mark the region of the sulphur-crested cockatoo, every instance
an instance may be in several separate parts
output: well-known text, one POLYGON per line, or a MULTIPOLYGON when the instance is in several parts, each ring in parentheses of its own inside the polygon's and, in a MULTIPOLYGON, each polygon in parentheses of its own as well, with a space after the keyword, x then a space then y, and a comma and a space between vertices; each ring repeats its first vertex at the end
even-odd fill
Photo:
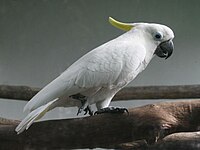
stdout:
POLYGON ((145 69, 154 55, 167 59, 173 53, 173 44, 172 39, 175 37, 173 32, 168 26, 152 23, 124 23, 117 21, 110 17, 109 20, 112 25, 127 32, 120 36, 94 49, 83 56, 69 67, 69 68, 46 86, 29 101, 24 108, 24 112, 28 110, 30 112, 20 124, 16 127, 16 132, 20 133, 24 130, 29 128, 34 121, 39 119, 48 111, 64 103, 63 97, 67 96, 81 101, 83 105, 79 108, 78 113, 84 110, 92 115, 90 107, 91 104, 96 104, 97 108, 97 113, 110 112, 120 112, 126 110, 123 108, 119 108, 109 107, 111 100, 117 92, 134 79, 139 73, 145 69))

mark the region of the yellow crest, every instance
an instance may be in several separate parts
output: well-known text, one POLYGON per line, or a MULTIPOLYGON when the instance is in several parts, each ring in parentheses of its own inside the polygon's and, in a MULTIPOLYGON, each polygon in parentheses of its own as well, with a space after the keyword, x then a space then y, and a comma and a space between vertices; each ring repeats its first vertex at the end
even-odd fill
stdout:
POLYGON ((122 30, 127 31, 131 30, 134 26, 129 23, 123 23, 116 20, 111 17, 109 17, 109 21, 113 26, 122 30))

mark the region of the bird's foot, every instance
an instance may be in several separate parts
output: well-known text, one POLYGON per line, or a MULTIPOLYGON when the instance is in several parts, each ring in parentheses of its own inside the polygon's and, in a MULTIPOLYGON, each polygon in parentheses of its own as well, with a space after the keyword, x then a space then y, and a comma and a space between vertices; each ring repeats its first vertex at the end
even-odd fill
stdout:
POLYGON ((93 116, 93 111, 92 111, 90 106, 89 105, 83 110, 85 111, 84 115, 89 114, 91 116, 93 116))
POLYGON ((127 112, 128 114, 128 109, 127 108, 119 107, 105 107, 107 108, 103 108, 95 112, 94 115, 106 113, 123 113, 127 112))
POLYGON ((93 111, 92 111, 90 106, 88 104, 86 108, 84 103, 81 107, 80 106, 77 113, 77 117, 83 110, 85 112, 84 115, 90 114, 88 115, 92 116, 94 114, 93 111))
POLYGON ((91 109, 89 105, 87 105, 87 97, 83 95, 82 95, 79 93, 77 94, 69 96, 74 99, 79 100, 81 103, 81 105, 78 110, 77 115, 79 115, 84 109, 85 113, 84 115, 86 115, 88 112, 89 115, 93 115, 93 111, 92 113, 91 109))
POLYGON ((83 110, 83 105, 79 107, 77 114, 77 117, 83 110))
MULTIPOLYGON (((84 110, 84 111, 87 110, 87 107, 89 107, 87 106, 87 100, 81 100, 81 106, 79 108, 77 113, 77 117, 84 110), (86 106, 87 106, 87 107, 86 106)), ((85 114, 87 114, 86 112, 85 114)))

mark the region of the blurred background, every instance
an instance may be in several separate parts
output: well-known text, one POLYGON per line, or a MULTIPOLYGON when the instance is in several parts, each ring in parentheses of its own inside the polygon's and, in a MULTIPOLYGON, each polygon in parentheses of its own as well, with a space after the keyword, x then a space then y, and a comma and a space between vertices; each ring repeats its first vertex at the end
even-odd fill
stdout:
MULTIPOLYGON (((124 1, 120 0, 50 0, 31 1, 23 0, 0 0, 0 84, 13 85, 24 85, 34 87, 43 87, 59 75, 77 59, 94 48, 124 33, 108 24, 108 17, 111 16, 123 22, 151 22, 164 24, 172 28, 175 33, 175 37, 174 41, 175 49, 172 57, 166 60, 155 57, 148 66, 129 86, 164 85, 179 85, 200 84, 200 51, 199 47, 200 39, 200 31, 199 27, 200 21, 200 1, 196 0, 153 0, 149 1, 145 0, 128 0, 124 1)), ((4 99, 0 99, 0 117, 15 119, 22 119, 26 114, 22 112, 26 101, 8 101, 4 99)), ((77 108, 58 108, 47 114, 45 118, 63 118, 76 117, 77 108)), ((127 102, 115 102, 111 104, 116 106, 133 107, 165 100, 136 100, 127 102)))

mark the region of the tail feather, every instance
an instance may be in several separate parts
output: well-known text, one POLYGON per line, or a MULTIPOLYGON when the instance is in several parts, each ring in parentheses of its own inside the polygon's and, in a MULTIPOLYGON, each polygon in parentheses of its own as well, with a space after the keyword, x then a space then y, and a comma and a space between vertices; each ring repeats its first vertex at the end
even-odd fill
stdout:
POLYGON ((41 106, 38 108, 29 113, 21 122, 16 128, 15 130, 17 133, 18 134, 22 133, 25 129, 27 130, 33 123, 34 121, 38 120, 45 115, 46 112, 48 112, 50 105, 51 105, 56 101, 59 99, 57 97, 56 99, 42 106, 41 106))

